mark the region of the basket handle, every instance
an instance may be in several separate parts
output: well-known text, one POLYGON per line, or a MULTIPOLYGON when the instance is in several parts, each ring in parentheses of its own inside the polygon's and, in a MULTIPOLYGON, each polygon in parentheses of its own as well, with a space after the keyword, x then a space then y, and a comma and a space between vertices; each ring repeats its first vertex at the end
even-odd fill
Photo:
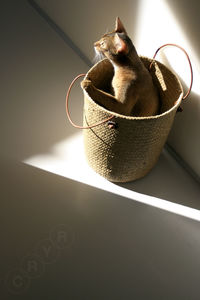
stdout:
POLYGON ((193 82, 193 71, 191 62, 188 54, 185 50, 185 49, 180 46, 176 44, 168 43, 169 44, 165 44, 159 47, 156 51, 153 57, 153 59, 149 67, 149 71, 150 70, 154 62, 155 58, 157 54, 162 48, 170 46, 174 46, 178 48, 183 51, 186 56, 187 59, 189 64, 191 77, 190 85, 187 92, 186 93, 183 97, 182 99, 184 100, 185 99, 188 97, 191 91, 193 82))
POLYGON ((66 99, 66 113, 69 121, 73 127, 80 129, 90 129, 105 123, 109 121, 115 117, 113 115, 110 117, 94 124, 89 126, 81 126, 77 125, 72 121, 69 111, 69 96, 72 88, 75 82, 81 77, 85 76, 87 74, 80 74, 74 78, 69 87, 67 92, 66 99))

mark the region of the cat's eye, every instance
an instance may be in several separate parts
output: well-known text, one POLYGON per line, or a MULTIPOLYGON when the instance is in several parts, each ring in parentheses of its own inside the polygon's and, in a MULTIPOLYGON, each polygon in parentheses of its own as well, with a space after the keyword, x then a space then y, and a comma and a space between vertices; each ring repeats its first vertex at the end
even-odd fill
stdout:
POLYGON ((104 47, 105 46, 105 42, 103 40, 100 44, 101 47, 104 47))

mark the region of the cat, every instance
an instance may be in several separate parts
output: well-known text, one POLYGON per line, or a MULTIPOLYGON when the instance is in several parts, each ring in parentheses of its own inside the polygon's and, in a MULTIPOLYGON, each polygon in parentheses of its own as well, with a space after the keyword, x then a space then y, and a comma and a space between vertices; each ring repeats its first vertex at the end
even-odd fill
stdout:
POLYGON ((112 81, 112 94, 106 93, 102 94, 92 83, 90 80, 83 80, 81 84, 82 88, 89 92, 91 96, 94 95, 94 100, 107 109, 117 113, 129 116, 138 116, 136 117, 152 116, 158 114, 159 110, 159 99, 156 88, 153 84, 152 78, 150 74, 139 57, 136 50, 123 25, 118 16, 116 19, 115 30, 109 33, 104 34, 100 40, 94 43, 94 47, 97 54, 106 58, 110 61, 114 69, 114 75, 112 81))

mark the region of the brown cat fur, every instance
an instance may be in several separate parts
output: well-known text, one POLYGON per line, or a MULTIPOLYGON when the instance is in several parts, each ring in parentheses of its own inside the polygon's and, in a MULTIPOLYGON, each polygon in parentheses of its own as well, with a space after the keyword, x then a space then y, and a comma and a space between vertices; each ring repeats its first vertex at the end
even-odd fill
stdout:
POLYGON ((109 110, 122 114, 127 115, 140 116, 138 117, 156 115, 159 110, 159 98, 156 89, 153 84, 152 78, 149 72, 145 67, 138 55, 135 48, 127 34, 123 24, 118 17, 116 20, 116 26, 114 31, 106 34, 97 42, 94 45, 96 52, 110 60, 114 68, 114 75, 112 81, 112 85, 114 96, 110 94, 103 94, 94 86, 90 80, 86 80, 82 81, 82 87, 89 91, 91 96, 94 94, 94 100, 95 100, 109 110))

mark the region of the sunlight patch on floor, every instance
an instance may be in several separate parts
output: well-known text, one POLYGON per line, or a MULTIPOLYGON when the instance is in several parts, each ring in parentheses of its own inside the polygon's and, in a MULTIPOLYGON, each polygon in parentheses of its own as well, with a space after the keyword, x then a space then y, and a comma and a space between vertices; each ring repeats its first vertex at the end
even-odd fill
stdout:
POLYGON ((200 212, 196 209, 191 208, 178 204, 155 197, 135 192, 129 189, 120 186, 108 181, 99 175, 94 172, 88 165, 85 158, 83 144, 83 140, 82 133, 80 132, 53 146, 48 153, 40 155, 36 155, 29 158, 24 161, 24 163, 61 176, 86 184, 121 196, 146 204, 174 213, 181 215, 200 221, 200 212))

